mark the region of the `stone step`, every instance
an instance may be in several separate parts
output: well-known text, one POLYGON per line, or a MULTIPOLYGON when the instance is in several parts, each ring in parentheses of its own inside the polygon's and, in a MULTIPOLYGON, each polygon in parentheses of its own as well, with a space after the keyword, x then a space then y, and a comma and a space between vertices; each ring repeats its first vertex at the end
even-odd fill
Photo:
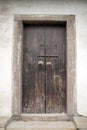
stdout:
POLYGON ((75 125, 74 126, 73 122, 67 121, 48 121, 50 122, 46 121, 30 121, 26 122, 22 121, 13 121, 7 126, 6 130, 76 130, 75 125))
POLYGON ((76 116, 72 118, 74 119, 73 120, 77 128, 77 129, 82 130, 87 130, 87 117, 80 116, 76 116))
POLYGON ((23 121, 70 121, 70 117, 66 114, 64 113, 60 113, 62 114, 22 114, 21 117, 23 121))
POLYGON ((0 117, 0 130, 4 130, 7 125, 12 121, 11 118, 12 117, 2 117, 4 116, 0 117))

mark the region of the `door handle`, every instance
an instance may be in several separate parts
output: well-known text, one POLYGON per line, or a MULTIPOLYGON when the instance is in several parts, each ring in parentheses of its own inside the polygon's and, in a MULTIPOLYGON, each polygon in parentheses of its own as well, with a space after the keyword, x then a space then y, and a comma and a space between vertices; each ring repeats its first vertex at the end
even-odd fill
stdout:
POLYGON ((52 62, 48 61, 47 63, 46 61, 46 65, 52 65, 52 62))
MULTIPOLYGON (((44 62, 40 60, 39 62, 38 60, 38 65, 44 65, 44 62)), ((46 61, 46 65, 52 65, 52 62, 48 61, 47 63, 46 61)))
POLYGON ((38 65, 44 65, 44 62, 40 60, 39 62, 38 60, 38 65))

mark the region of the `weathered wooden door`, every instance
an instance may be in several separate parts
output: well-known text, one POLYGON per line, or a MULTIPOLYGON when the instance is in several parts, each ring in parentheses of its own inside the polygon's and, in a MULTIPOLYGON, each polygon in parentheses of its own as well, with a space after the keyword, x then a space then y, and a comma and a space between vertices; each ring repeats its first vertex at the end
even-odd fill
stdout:
POLYGON ((22 94, 22 109, 23 113, 57 113, 66 112, 66 29, 64 24, 60 24, 56 25, 24 25, 24 35, 23 54, 23 64, 22 87, 23 85, 22 94))

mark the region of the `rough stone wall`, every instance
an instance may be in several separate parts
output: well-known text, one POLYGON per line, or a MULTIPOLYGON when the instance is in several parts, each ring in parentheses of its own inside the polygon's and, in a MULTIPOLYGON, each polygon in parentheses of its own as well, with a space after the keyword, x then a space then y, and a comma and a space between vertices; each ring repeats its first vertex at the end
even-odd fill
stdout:
POLYGON ((12 51, 13 39, 13 20, 14 14, 61 14, 72 15, 72 14, 76 16, 76 48, 77 54, 76 61, 77 65, 76 72, 76 78, 77 98, 77 110, 78 114, 87 116, 87 68, 86 70, 87 66, 87 0, 0 0, 0 116, 6 116, 11 115, 12 95, 12 55, 13 49, 12 51))

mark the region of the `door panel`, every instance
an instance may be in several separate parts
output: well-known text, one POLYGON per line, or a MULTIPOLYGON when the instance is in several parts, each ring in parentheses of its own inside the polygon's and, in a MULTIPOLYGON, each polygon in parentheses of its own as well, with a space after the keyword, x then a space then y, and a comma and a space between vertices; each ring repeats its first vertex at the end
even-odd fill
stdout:
POLYGON ((45 105, 44 101, 45 97, 44 93, 45 83, 45 78, 44 65, 40 64, 40 60, 42 62, 44 62, 44 58, 42 57, 36 57, 38 56, 42 54, 43 54, 43 52, 40 48, 40 44, 43 44, 44 40, 44 33, 43 28, 39 27, 27 26, 27 24, 24 28, 24 39, 23 56, 23 87, 23 97, 22 95, 23 103, 23 112, 26 113, 44 113, 45 111, 45 105))
POLYGON ((66 110, 66 47, 66 32, 65 25, 26 25, 24 26, 24 30, 23 59, 23 66, 22 85, 23 86, 22 93, 22 109, 23 113, 56 113, 65 112, 66 110))
POLYGON ((66 47, 66 38, 65 38, 66 36, 65 27, 61 25, 59 26, 48 27, 46 30, 46 44, 48 44, 48 48, 46 52, 47 54, 48 55, 52 57, 48 58, 47 59, 47 71, 46 75, 47 73, 46 79, 47 77, 46 81, 47 85, 46 83, 46 113, 56 113, 65 112, 66 110, 66 71, 65 73, 66 67, 66 60, 65 62, 66 56, 66 51, 65 53, 66 47))

